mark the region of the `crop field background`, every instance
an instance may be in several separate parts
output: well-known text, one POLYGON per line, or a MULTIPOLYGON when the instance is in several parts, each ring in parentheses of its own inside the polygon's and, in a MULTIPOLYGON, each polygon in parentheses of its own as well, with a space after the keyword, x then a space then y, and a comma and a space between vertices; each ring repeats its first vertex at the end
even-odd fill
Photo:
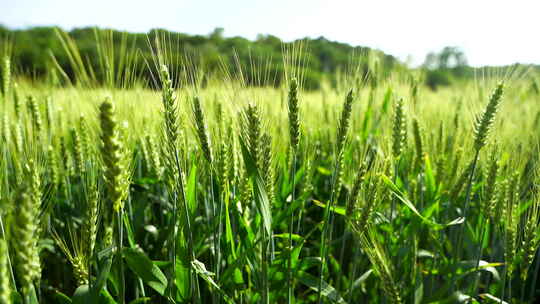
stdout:
POLYGON ((520 66, 477 71, 476 77, 434 89, 425 83, 426 71, 399 66, 380 68, 385 58, 376 52, 350 53, 346 69, 333 71, 330 78, 309 79, 310 43, 283 44, 279 59, 257 56, 209 71, 190 56, 178 57, 171 49, 175 39, 165 35, 149 39, 137 69, 145 73, 133 73, 138 50, 114 50, 112 41, 122 36, 96 32, 96 57, 81 56, 80 47, 68 34, 58 32, 66 62, 47 65, 38 77, 29 77, 15 55, 16 42, 5 41, 1 58, 0 149, 0 303, 507 303, 535 303, 540 297, 538 289, 540 226, 539 162, 540 94, 536 72, 520 66))

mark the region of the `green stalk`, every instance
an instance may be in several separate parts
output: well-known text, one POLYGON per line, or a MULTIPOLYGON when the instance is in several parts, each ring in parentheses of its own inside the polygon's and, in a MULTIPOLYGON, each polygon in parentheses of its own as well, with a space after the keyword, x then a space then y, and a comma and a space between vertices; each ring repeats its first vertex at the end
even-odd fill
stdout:
POLYGON ((483 245, 485 232, 489 219, 487 218, 485 219, 481 219, 481 225, 480 229, 481 233, 480 244, 479 246, 475 264, 475 275, 476 277, 471 287, 471 291, 470 293, 472 297, 476 296, 477 292, 477 286, 481 276, 479 270, 479 266, 483 251, 483 245))
MULTIPOLYGON (((288 274, 287 278, 288 282, 288 286, 287 303, 290 304, 292 303, 293 293, 292 267, 292 261, 293 241, 292 236, 293 232, 294 220, 294 210, 291 210, 289 221, 289 232, 288 243, 289 247, 288 264, 288 274)), ((292 186, 291 201, 291 207, 294 203, 295 199, 295 176, 296 172, 297 152, 295 148, 293 151, 293 159, 291 171, 291 182, 292 186)))
POLYGON ((323 227, 321 237, 321 243, 320 256, 321 260, 319 272, 318 298, 317 302, 320 304, 322 303, 322 285, 324 278, 324 272, 326 260, 326 243, 328 238, 327 234, 329 230, 329 225, 331 213, 330 211, 333 204, 335 192, 335 187, 337 176, 337 172, 341 156, 338 155, 335 164, 332 176, 332 191, 330 201, 326 205, 323 222, 323 227))
MULTIPOLYGON (((466 192, 466 197, 463 214, 464 223, 463 223, 458 231, 457 240, 457 244, 456 249, 454 253, 454 258, 455 256, 454 263, 459 262, 461 254, 463 243, 463 238, 465 223, 468 211, 470 201, 470 197, 472 186, 473 179, 475 171, 479 156, 479 149, 477 149, 474 157, 472 166, 471 171, 468 178, 468 182, 466 192)), ((452 286, 452 290, 455 290, 456 286, 455 287, 456 279, 455 275, 456 274, 452 273, 452 280, 453 282, 452 286)))
MULTIPOLYGON (((184 187, 183 177, 178 154, 178 150, 175 148, 174 155, 176 167, 178 174, 178 183, 179 185, 175 191, 175 198, 173 207, 174 211, 173 213, 174 223, 174 233, 175 237, 174 244, 174 267, 176 267, 176 251, 177 219, 177 199, 178 189, 180 189, 180 195, 183 205, 188 241, 188 254, 190 255, 191 261, 195 261, 195 257, 193 249, 193 239, 190 219, 188 205, 187 205, 184 187)), ((195 300, 195 303, 200 303, 200 293, 197 276, 192 272, 191 266, 189 269, 189 276, 194 284, 196 288, 191 288, 192 296, 195 300)), ((174 273, 176 272, 176 268, 174 268, 174 273)), ((175 275, 174 280, 176 279, 176 273, 175 275)))
POLYGON ((117 252, 116 252, 118 264, 119 280, 118 288, 119 290, 119 298, 120 304, 126 304, 125 297, 125 277, 123 263, 122 246, 123 248, 123 208, 119 208, 121 209, 115 214, 117 215, 116 219, 118 232, 117 239, 117 252))
POLYGON ((267 245, 268 240, 267 239, 266 232, 263 226, 261 225, 262 240, 261 253, 262 280, 262 303, 265 304, 269 304, 269 291, 268 270, 267 249, 268 243, 267 245))
MULTIPOLYGON (((507 279, 508 267, 509 266, 505 265, 504 276, 503 275, 502 288, 500 300, 500 303, 502 304, 504 300, 505 294, 506 281, 507 279)), ((507 244, 507 229, 505 229, 504 236, 504 244, 507 244)))

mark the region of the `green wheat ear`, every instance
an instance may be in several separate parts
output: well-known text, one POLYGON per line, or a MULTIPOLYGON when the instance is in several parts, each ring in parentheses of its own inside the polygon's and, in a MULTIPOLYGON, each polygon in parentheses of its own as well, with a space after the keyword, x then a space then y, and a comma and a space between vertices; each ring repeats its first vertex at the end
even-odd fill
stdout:
POLYGON ((245 122, 245 129, 249 151, 250 152, 255 164, 259 165, 261 142, 261 122, 259 110, 256 104, 251 104, 250 102, 244 112, 245 122))
POLYGON ((176 103, 176 97, 173 90, 172 86, 172 82, 167 66, 163 65, 161 67, 160 73, 162 84, 162 100, 164 108, 163 113, 164 118, 165 122, 165 131, 167 138, 167 145, 170 153, 176 149, 176 145, 179 135, 179 124, 177 119, 178 115, 178 111, 176 103))
POLYGON ((396 304, 402 303, 402 299, 400 293, 396 280, 394 268, 385 250, 378 240, 372 227, 368 227, 365 233, 359 236, 361 245, 368 258, 372 265, 374 272, 380 279, 383 291, 390 302, 396 304))
POLYGON ((213 161, 212 155, 210 139, 208 132, 204 114, 199 97, 195 97, 193 101, 193 109, 194 117, 195 121, 196 131, 201 147, 204 156, 211 165, 213 161))
POLYGON ((11 291, 9 279, 9 273, 8 254, 8 250, 6 242, 4 239, 0 239, 0 303, 5 304, 11 304, 11 291))
POLYGON ((338 125, 337 140, 336 139, 337 149, 337 154, 339 155, 343 152, 343 148, 345 144, 350 125, 350 118, 352 114, 352 105, 354 101, 354 95, 353 90, 350 90, 347 95, 344 103, 340 118, 338 125))
POLYGON ((5 143, 8 144, 9 144, 10 140, 10 128, 9 119, 10 117, 6 111, 2 117, 2 121, 1 128, 2 128, 1 132, 1 136, 5 143))
POLYGON ((115 110, 111 101, 108 97, 100 106, 101 139, 102 141, 101 154, 104 164, 104 175, 107 188, 107 194, 113 208, 114 212, 119 212, 123 205, 123 201, 127 194, 126 176, 125 172, 122 145, 120 138, 118 125, 115 118, 115 110))
POLYGON ((296 78, 292 78, 288 95, 288 106, 289 124, 289 128, 291 147, 295 152, 298 147, 300 139, 300 129, 299 112, 297 92, 298 90, 298 84, 296 78))
POLYGON ((487 217, 492 219, 495 215, 496 208, 497 198, 496 192, 498 191, 497 186, 497 178, 499 170, 499 163, 497 158, 495 154, 491 158, 491 163, 489 167, 486 180, 485 197, 482 206, 482 210, 487 213, 487 217))
POLYGON ((28 96, 27 102, 27 106, 31 116, 32 120, 33 127, 35 128, 35 132, 37 135, 39 137, 43 129, 43 123, 40 110, 38 105, 37 102, 33 96, 28 96))
POLYGON ((523 230, 523 234, 519 251, 519 255, 521 258, 521 277, 524 282, 527 277, 528 271, 534 259, 536 253, 540 244, 539 232, 540 208, 540 201, 537 193, 533 199, 533 203, 528 209, 526 213, 525 221, 525 225, 523 230))
POLYGON ((481 115, 477 117, 474 128, 474 137, 475 135, 474 146, 476 151, 480 151, 480 149, 486 145, 488 135, 492 128, 494 122, 495 116, 498 110, 503 94, 504 85, 501 81, 497 86, 492 94, 488 103, 484 111, 481 115))
POLYGON ((2 94, 5 100, 6 99, 9 93, 9 92, 11 80, 11 62, 10 57, 6 55, 3 59, 2 64, 2 77, 3 81, 2 86, 2 94))
POLYGON ((261 142, 261 157, 260 162, 261 174, 263 175, 266 187, 266 191, 268 196, 269 202, 272 204, 275 198, 274 183, 274 170, 272 162, 272 139, 270 135, 266 133, 262 135, 261 142))
POLYGON ((15 212, 14 221, 17 224, 12 227, 13 237, 13 242, 15 257, 14 255, 15 266, 22 293, 25 298, 29 297, 33 289, 33 283, 40 278, 41 268, 38 253, 38 244, 39 211, 39 207, 32 198, 25 190, 22 190, 18 199, 19 204, 15 212))
POLYGON ((399 98, 396 102, 395 106, 393 128, 393 138, 392 147, 393 153, 395 157, 399 157, 403 150, 405 144, 406 134, 406 125, 404 109, 404 103, 403 98, 399 98))
POLYGON ((17 121, 18 120, 21 118, 21 103, 19 95, 18 85, 19 84, 15 83, 13 85, 13 103, 14 113, 16 117, 17 121))
POLYGON ((71 128, 70 131, 72 142, 73 149, 73 153, 75 165, 79 175, 83 175, 81 174, 84 173, 85 169, 85 156, 83 151, 82 142, 81 138, 80 133, 76 128, 71 128))
POLYGON ((89 257, 86 254, 86 247, 87 245, 84 239, 81 238, 80 235, 72 233, 70 229, 69 234, 71 249, 69 243, 54 231, 53 230, 52 237, 53 239, 64 254, 67 258, 71 265, 73 269, 73 275, 77 282, 78 286, 84 285, 89 283, 89 279, 88 262, 89 257))
POLYGON ((416 163, 417 165, 421 164, 422 161, 424 157, 424 153, 423 137, 422 135, 423 131, 419 123, 417 118, 414 118, 412 123, 415 146, 417 158, 416 159, 416 163))

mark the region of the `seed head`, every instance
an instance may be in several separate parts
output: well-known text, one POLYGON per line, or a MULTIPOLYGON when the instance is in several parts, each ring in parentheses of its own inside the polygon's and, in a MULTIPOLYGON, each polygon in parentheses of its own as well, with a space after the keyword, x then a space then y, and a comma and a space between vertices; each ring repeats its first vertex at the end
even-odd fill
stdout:
POLYGON ((504 84, 500 82, 492 94, 488 103, 484 111, 481 115, 477 117, 476 122, 474 128, 474 133, 475 137, 474 146, 477 152, 486 145, 488 135, 493 125, 496 114, 501 101, 502 100, 504 84))
POLYGON ((117 213, 123 206, 123 201, 127 194, 129 184, 126 185, 127 174, 125 172, 123 154, 118 125, 116 121, 114 107, 110 99, 108 98, 100 106, 101 139, 102 141, 101 154, 104 164, 104 176, 107 188, 108 199, 112 204, 113 210, 117 213))
POLYGON ((396 101, 395 108, 393 128, 393 143, 392 147, 394 156, 399 157, 402 152, 403 148, 405 144, 406 124, 406 120, 404 110, 404 102, 402 98, 401 98, 396 101))
POLYGON ((196 130, 203 154, 207 161, 212 165, 212 155, 210 139, 207 126, 205 120, 204 114, 202 110, 200 99, 199 97, 195 97, 193 103, 193 110, 196 130))
POLYGON ((298 88, 298 84, 296 78, 292 78, 288 95, 288 106, 289 124, 289 128, 291 148, 295 151, 297 150, 300 138, 300 129, 299 112, 297 92, 298 88))
POLYGON ((337 153, 338 155, 343 152, 343 148, 346 141, 350 125, 350 119, 352 112, 352 105, 354 101, 354 95, 353 90, 350 90, 347 95, 344 103, 339 122, 338 126, 337 139, 336 141, 337 145, 337 153))

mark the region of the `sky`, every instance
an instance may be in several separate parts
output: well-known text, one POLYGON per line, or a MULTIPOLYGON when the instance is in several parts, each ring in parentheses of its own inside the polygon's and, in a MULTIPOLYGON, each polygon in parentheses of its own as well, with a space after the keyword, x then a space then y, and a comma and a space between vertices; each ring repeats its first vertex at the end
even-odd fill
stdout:
POLYGON ((440 50, 446 46, 458 46, 465 52, 469 63, 474 66, 522 63, 540 64, 540 0, 513 0, 509 1, 459 0, 448 1, 430 0, 333 0, 329 1, 315 0, 196 0, 192 1, 178 0, 12 0, 0 0, 0 23, 10 28, 22 28, 41 25, 58 25, 65 29, 94 25, 129 31, 146 32, 154 27, 191 34, 207 34, 217 27, 225 28, 224 36, 241 36, 254 40, 258 34, 272 34, 286 41, 307 37, 315 38, 322 36, 332 40, 379 49, 414 65, 422 63, 427 53, 440 50))

